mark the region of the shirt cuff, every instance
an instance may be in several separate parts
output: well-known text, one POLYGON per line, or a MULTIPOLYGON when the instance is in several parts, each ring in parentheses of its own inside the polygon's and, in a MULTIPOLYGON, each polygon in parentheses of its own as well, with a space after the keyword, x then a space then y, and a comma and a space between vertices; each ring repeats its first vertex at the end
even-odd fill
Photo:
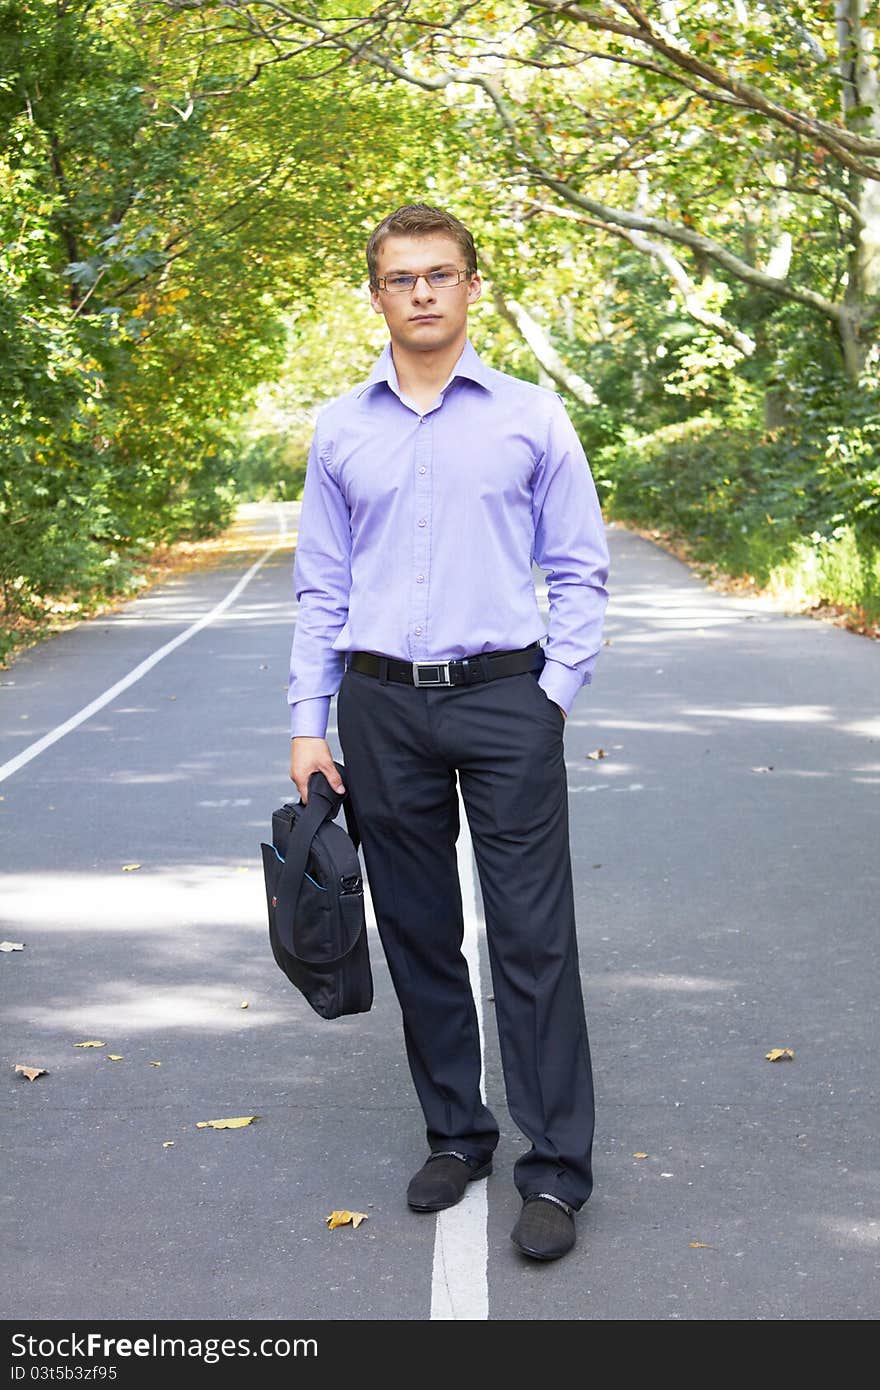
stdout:
POLYGON ((538 683, 550 699, 561 707, 567 715, 571 706, 585 679, 582 673, 548 657, 538 679, 538 683))
POLYGON ((325 738, 331 701, 331 696, 321 696, 297 701, 290 706, 291 714, 291 737, 304 736, 325 738))

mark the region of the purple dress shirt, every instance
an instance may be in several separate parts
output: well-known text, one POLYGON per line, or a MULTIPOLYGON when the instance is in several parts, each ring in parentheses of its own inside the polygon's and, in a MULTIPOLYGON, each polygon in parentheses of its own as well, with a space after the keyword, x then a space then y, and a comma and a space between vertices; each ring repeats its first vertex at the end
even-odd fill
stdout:
POLYGON ((319 414, 308 459, 293 577, 298 610, 292 647, 288 700, 291 707, 291 735, 325 736, 331 699, 341 683, 347 651, 365 650, 408 660, 442 660, 525 646, 546 636, 546 662, 539 679, 546 694, 567 712, 581 686, 590 681, 601 643, 609 557, 598 496, 586 457, 558 394, 488 367, 468 341, 450 377, 434 403, 422 411, 400 391, 389 343, 367 380, 325 406, 319 414), (548 573, 549 625, 539 608, 532 573, 533 561, 548 573))

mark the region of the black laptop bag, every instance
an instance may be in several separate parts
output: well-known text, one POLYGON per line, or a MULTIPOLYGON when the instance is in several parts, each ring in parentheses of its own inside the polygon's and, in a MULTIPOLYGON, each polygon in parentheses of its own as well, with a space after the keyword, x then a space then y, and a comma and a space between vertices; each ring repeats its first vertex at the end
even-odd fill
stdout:
MULTIPOLYGON (((307 804, 287 802, 272 815, 272 844, 261 843, 268 912, 270 942, 275 962, 320 1016, 329 1019, 370 1010, 373 992, 364 903, 364 889, 358 853, 360 837, 349 794, 335 792, 322 772, 314 772, 309 779, 307 804), (333 820, 343 805, 347 830, 333 820)), ((344 766, 335 764, 344 783, 344 766)))

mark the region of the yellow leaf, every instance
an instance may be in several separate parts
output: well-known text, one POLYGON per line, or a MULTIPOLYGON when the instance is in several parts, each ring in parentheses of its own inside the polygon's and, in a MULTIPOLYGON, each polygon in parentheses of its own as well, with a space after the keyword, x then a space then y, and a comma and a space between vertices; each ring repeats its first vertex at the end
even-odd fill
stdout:
POLYGON ((107 1060, 122 1060, 124 1055, 119 1054, 107 1054, 107 1060))
POLYGON ((368 1219, 367 1214, 363 1213, 346 1210, 334 1210, 326 1219, 329 1229, 333 1229, 345 1225, 350 1224, 356 1229, 362 1221, 368 1219))
POLYGON ((2 941, 0 944, 0 951, 7 952, 18 951, 23 950, 25 944, 8 941, 2 941))
POLYGON ((637 1159, 643 1159, 648 1157, 648 1153, 639 1151, 640 1152, 634 1152, 632 1156, 637 1159))
POLYGON ((122 871, 133 871, 139 869, 142 865, 139 863, 133 863, 129 864, 122 865, 122 871))
POLYGON ((586 754, 587 759, 596 760, 603 759, 606 757, 606 753, 604 749, 600 747, 586 754))
POLYGON ((709 1244, 698 1242, 689 1242, 689 1247, 697 1249, 706 1248, 715 1248, 709 1244))
POLYGON ((175 1141, 163 1141, 162 1146, 165 1148, 174 1146, 175 1141))
POLYGON ((787 1060, 793 1060, 794 1056, 794 1051, 790 1048, 774 1048, 765 1055, 767 1061, 776 1062, 787 1060))
POLYGON ((217 1129, 233 1129, 243 1127, 249 1125, 254 1121, 260 1117, 258 1115, 215 1120, 204 1122, 197 1122, 195 1126, 199 1128, 210 1127, 217 1129))
POLYGON ((47 1070, 42 1068, 33 1067, 23 1064, 15 1064, 15 1071, 21 1074, 30 1081, 34 1080, 39 1076, 48 1074, 47 1070))
POLYGON ((161 1066, 163 1064, 159 1061, 149 1061, 148 1064, 157 1067, 161 1066))
POLYGON ((241 1002, 240 1007, 241 1009, 245 1009, 249 1007, 249 1001, 246 1000, 241 1002))
POLYGON ((93 1048, 102 1047, 106 1045, 103 1041, 91 1040, 85 1040, 87 1041, 78 1042, 72 1045, 81 1048, 93 1048))

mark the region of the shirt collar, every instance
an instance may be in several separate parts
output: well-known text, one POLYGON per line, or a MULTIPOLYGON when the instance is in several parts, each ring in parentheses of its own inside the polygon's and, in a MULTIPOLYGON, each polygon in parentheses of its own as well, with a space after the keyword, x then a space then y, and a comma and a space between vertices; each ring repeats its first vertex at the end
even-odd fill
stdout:
MULTIPOLYGON (((493 389, 491 371, 482 361, 468 338, 461 355, 456 364, 444 389, 457 377, 462 377, 473 381, 491 393, 493 389)), ((369 376, 355 391, 356 398, 360 399, 367 390, 376 384, 385 383, 397 394, 401 394, 393 359, 390 341, 384 348, 369 376)))

